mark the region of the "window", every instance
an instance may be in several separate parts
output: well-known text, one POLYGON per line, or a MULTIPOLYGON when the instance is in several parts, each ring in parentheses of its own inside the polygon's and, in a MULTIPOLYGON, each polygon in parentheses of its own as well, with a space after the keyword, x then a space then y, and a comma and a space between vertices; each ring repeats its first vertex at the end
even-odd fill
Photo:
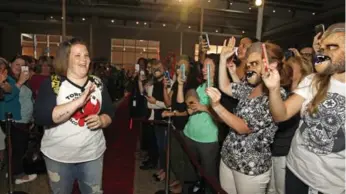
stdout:
POLYGON ((144 40, 120 39, 112 39, 111 42, 111 63, 114 64, 121 64, 125 66, 132 65, 136 64, 138 59, 142 57, 145 58, 154 58, 159 59, 160 49, 160 41, 144 40))
MULTIPOLYGON (((212 53, 216 54, 220 54, 223 46, 215 45, 210 45, 210 48, 208 52, 206 53, 208 54, 212 54, 212 53)), ((195 61, 198 61, 199 55, 199 44, 195 44, 195 61)))
MULTIPOLYGON (((37 58, 41 56, 56 56, 56 54, 58 47, 62 41, 62 36, 60 35, 50 35, 36 34, 32 34, 23 33, 22 32, 21 37, 22 55, 34 56, 32 57, 37 58)), ((71 36, 67 36, 68 39, 72 38, 71 36)))

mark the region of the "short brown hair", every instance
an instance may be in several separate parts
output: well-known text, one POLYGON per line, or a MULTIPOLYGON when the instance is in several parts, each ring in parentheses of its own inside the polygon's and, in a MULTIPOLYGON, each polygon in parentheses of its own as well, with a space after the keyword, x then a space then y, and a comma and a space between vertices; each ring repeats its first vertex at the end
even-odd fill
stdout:
POLYGON ((72 39, 65 41, 62 43, 60 45, 58 49, 55 61, 54 68, 56 74, 58 75, 65 76, 68 68, 69 59, 71 48, 74 44, 75 45, 79 44, 87 46, 81 39, 77 38, 72 38, 72 39))

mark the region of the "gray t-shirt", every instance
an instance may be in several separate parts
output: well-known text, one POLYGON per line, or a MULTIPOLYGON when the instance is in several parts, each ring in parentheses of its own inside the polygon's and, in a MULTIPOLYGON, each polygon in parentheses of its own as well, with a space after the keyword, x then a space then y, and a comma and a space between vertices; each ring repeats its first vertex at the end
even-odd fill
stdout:
POLYGON ((317 112, 311 115, 305 110, 316 93, 316 89, 312 85, 314 74, 305 78, 294 92, 305 99, 301 112, 301 120, 298 128, 292 141, 290 152, 287 158, 287 166, 299 179, 312 188, 326 194, 336 194, 345 193, 345 109, 345 94, 346 84, 338 81, 332 78, 326 99, 318 107, 317 112))

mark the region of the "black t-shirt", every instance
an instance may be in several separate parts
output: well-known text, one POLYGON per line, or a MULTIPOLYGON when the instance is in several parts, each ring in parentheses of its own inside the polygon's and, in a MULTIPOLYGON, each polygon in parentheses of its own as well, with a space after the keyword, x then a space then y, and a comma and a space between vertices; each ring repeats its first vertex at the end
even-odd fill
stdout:
MULTIPOLYGON (((178 84, 179 83, 175 82, 172 87, 172 93, 173 91, 172 98, 172 102, 171 106, 173 111, 175 110, 179 112, 182 112, 187 111, 187 107, 185 103, 179 103, 177 102, 178 84)), ((188 116, 180 116, 178 117, 172 117, 173 123, 177 130, 183 130, 188 120, 188 116)), ((197 80, 195 82, 193 81, 187 82, 184 87, 184 94, 190 89, 195 89, 197 88, 199 84, 197 80)))
POLYGON ((300 119, 300 114, 298 113, 290 119, 284 122, 279 123, 278 126, 278 130, 275 135, 274 140, 274 141, 271 146, 272 156, 286 156, 289 152, 291 144, 291 142, 297 128, 298 128, 300 119))

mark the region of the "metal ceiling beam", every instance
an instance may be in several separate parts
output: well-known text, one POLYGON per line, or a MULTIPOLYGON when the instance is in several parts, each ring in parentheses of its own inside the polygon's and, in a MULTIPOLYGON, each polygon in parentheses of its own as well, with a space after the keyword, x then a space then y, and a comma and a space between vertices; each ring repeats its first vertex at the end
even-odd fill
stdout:
POLYGON ((345 8, 343 7, 336 7, 336 8, 328 10, 328 11, 306 19, 307 20, 296 20, 290 23, 282 25, 282 26, 266 31, 263 35, 263 36, 267 38, 272 36, 281 34, 286 32, 289 31, 306 29, 306 26, 311 25, 312 25, 317 21, 325 21, 326 19, 345 12, 345 8))
MULTIPOLYGON (((189 13, 186 21, 181 21, 180 18, 181 13, 180 10, 162 10, 159 12, 154 13, 152 10, 133 7, 124 6, 114 7, 92 6, 82 5, 69 5, 66 10, 69 16, 84 16, 82 17, 92 16, 107 17, 116 19, 127 20, 135 20, 151 22, 183 23, 186 23, 192 25, 199 23, 200 16, 200 12, 196 11, 189 13)), ((38 14, 53 15, 55 14, 60 15, 61 11, 61 7, 57 5, 51 4, 44 4, 30 3, 24 2, 19 4, 14 2, 0 2, 0 12, 29 13, 38 14)), ((229 26, 228 21, 232 21, 232 25, 242 27, 246 29, 251 29, 251 27, 255 26, 256 21, 254 19, 245 21, 236 19, 230 20, 222 16, 218 16, 214 15, 210 17, 208 15, 205 18, 204 24, 207 25, 211 24, 215 26, 225 27, 229 26)))
MULTIPOLYGON (((312 2, 305 3, 297 1, 292 0, 288 1, 279 1, 269 0, 265 0, 266 6, 274 7, 289 8, 290 8, 298 10, 312 11, 316 11, 320 10, 323 5, 323 1, 321 4, 321 2, 317 3, 315 0, 312 2)), ((249 0, 237 0, 243 3, 248 3, 250 6, 249 0)))

